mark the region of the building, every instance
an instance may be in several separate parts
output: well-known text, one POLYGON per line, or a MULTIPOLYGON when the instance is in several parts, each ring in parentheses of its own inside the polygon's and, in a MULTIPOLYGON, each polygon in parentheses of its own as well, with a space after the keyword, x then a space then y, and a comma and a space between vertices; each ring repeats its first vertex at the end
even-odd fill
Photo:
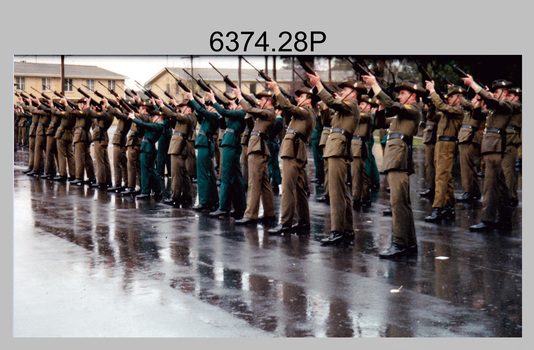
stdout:
MULTIPOLYGON (((119 95, 124 97, 124 84, 127 77, 96 66, 74 65, 64 65, 64 77, 65 79, 64 92, 65 97, 74 101, 84 96, 76 89, 81 89, 97 101, 101 100, 92 92, 97 91, 102 95, 108 98, 114 98, 108 89, 115 91, 119 95)), ((38 94, 43 92, 48 96, 52 98, 58 98, 53 91, 61 92, 61 64, 30 63, 23 61, 18 62, 14 62, 14 90, 23 91, 28 94, 32 93, 35 97, 42 97, 38 94)))

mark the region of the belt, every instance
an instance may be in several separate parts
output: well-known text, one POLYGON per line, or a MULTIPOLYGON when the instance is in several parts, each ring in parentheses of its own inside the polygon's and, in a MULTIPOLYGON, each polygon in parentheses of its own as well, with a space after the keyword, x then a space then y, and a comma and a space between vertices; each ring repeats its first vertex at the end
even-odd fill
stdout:
POLYGON ((436 127, 433 125, 428 125, 425 127, 429 129, 432 130, 436 127))
POLYGON ((484 131, 485 133, 489 132, 492 133, 496 133, 500 134, 503 133, 503 130, 496 128, 490 127, 486 127, 484 131))
POLYGON ((410 145, 412 144, 412 138, 409 136, 405 135, 401 133, 391 133, 389 134, 388 135, 388 140, 393 139, 400 139, 404 141, 406 143, 410 145))
POLYGON ((225 132, 233 133, 231 134, 236 134, 236 130, 235 130, 231 128, 227 128, 226 127, 225 132))
POLYGON ((253 131, 252 130, 251 135, 260 136, 260 137, 265 138, 266 136, 266 134, 259 131, 253 131))
POLYGON ((212 133, 203 131, 204 130, 200 130, 199 129, 198 134, 203 135, 204 135, 209 138, 212 136, 212 133))
POLYGON ((173 134, 174 135, 179 135, 183 137, 184 138, 186 138, 184 134, 182 132, 178 131, 174 131, 173 134))
POLYGON ((75 130, 82 129, 84 128, 80 126, 79 126, 75 128, 75 130))
POLYGON ((463 124, 462 123, 461 128, 467 128, 473 130, 475 129, 475 127, 469 124, 463 124))
POLYGON ((357 135, 353 135, 352 139, 355 140, 363 140, 363 138, 362 137, 357 135))
POLYGON ((352 138, 352 134, 347 131, 343 129, 338 127, 333 127, 330 132, 333 133, 340 133, 344 135, 348 140, 352 138))
POLYGON ((290 134, 294 134, 298 136, 298 138, 302 139, 305 143, 306 142, 306 138, 305 137, 300 131, 293 129, 288 129, 286 133, 290 134))
POLYGON ((457 138, 452 136, 439 136, 438 139, 438 141, 449 141, 456 142, 457 140, 457 138))
POLYGON ((49 125, 52 126, 56 125, 55 124, 55 122, 51 121, 49 125))
POLYGON ((323 130, 325 130, 329 131, 333 128, 329 127, 323 127, 323 130))
POLYGON ((512 125, 509 125, 505 128, 508 129, 514 130, 518 132, 522 131, 521 130, 521 127, 512 125))
POLYGON ((152 143, 150 142, 152 141, 148 139, 143 137, 142 142, 152 143))

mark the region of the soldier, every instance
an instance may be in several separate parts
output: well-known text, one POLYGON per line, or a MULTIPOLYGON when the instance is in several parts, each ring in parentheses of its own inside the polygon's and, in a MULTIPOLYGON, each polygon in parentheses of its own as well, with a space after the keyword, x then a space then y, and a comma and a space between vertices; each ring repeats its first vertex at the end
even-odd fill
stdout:
POLYGON ((368 136, 368 140, 366 142, 368 157, 364 160, 365 170, 369 178, 369 187, 371 191, 378 192, 380 187, 380 176, 376 162, 373 152, 374 142, 374 138, 373 133, 376 128, 376 114, 379 109, 384 108, 378 103, 380 102, 374 97, 370 99, 372 119, 372 127, 368 136))
POLYGON ((250 119, 254 118, 254 122, 249 141, 247 150, 248 156, 248 173, 247 206, 243 218, 235 221, 236 224, 256 224, 258 220, 260 198, 262 202, 264 215, 263 220, 263 224, 268 225, 274 223, 275 216, 274 207, 274 196, 272 187, 269 182, 268 173, 268 161, 270 154, 266 144, 266 139, 274 127, 276 119, 276 115, 273 108, 274 102, 274 95, 272 91, 265 90, 255 95, 260 98, 259 107, 252 107, 244 98, 239 88, 232 89, 237 98, 239 103, 248 114, 246 118, 250 119))
POLYGON ((515 165, 518 159, 518 148, 521 144, 521 136, 520 138, 522 123, 522 104, 520 100, 521 94, 521 89, 516 87, 508 89, 507 101, 511 102, 514 110, 510 121, 506 129, 506 149, 502 161, 502 166, 506 184, 510 193, 510 205, 515 208, 518 204, 517 183, 517 173, 515 165))
POLYGON ((28 122, 31 117, 31 114, 25 112, 21 106, 17 106, 19 116, 18 125, 19 134, 18 135, 18 139, 19 145, 23 147, 27 147, 28 145, 28 122))
POLYGON ((280 107, 289 122, 281 147, 280 157, 282 158, 282 190, 280 224, 272 229, 268 230, 268 234, 281 234, 295 232, 302 234, 310 231, 310 218, 306 186, 306 176, 307 152, 306 143, 312 132, 315 115, 312 106, 312 90, 304 87, 297 90, 296 106, 290 103, 280 90, 275 80, 266 83, 274 93, 280 107), (293 226, 295 212, 297 217, 297 223, 293 226))
POLYGON ((462 78, 464 84, 472 88, 485 102, 488 108, 485 131, 481 143, 481 155, 483 156, 485 164, 485 172, 483 190, 483 201, 481 221, 477 224, 470 226, 470 231, 484 231, 499 228, 507 229, 511 227, 510 208, 510 198, 508 189, 506 185, 502 168, 502 157, 505 151, 506 135, 505 129, 509 123, 514 111, 513 104, 506 100, 509 88, 511 87, 511 82, 504 80, 497 80, 492 83, 492 93, 485 90, 476 83, 469 74, 466 78, 462 78))
POLYGON ((371 134, 373 119, 371 112, 371 99, 366 95, 362 95, 359 102, 360 114, 360 120, 354 132, 351 143, 351 150, 353 159, 351 162, 351 180, 353 204, 353 209, 358 209, 362 207, 369 207, 371 202, 370 199, 370 185, 369 176, 365 169, 365 161, 368 157, 368 153, 367 142, 371 134))
POLYGON ((275 109, 276 118, 275 125, 273 129, 269 135, 266 141, 270 154, 268 165, 268 175, 273 191, 273 195, 279 195, 279 187, 282 182, 282 180, 279 162, 280 144, 279 139, 284 130, 284 120, 282 116, 282 112, 278 106, 276 106, 275 109))
POLYGON ((152 190, 153 191, 155 200, 161 199, 162 183, 156 171, 155 164, 157 153, 155 144, 163 132, 167 122, 158 111, 151 116, 151 122, 145 122, 138 116, 143 115, 145 120, 149 117, 149 110, 153 110, 153 103, 146 101, 142 101, 135 104, 138 108, 138 113, 129 112, 128 117, 137 125, 141 126, 145 130, 143 136, 139 150, 140 154, 141 180, 141 194, 137 195, 135 199, 149 199, 152 190))
POLYGON ((54 105, 52 100, 48 100, 49 104, 51 117, 49 125, 46 129, 46 140, 45 163, 45 179, 52 179, 56 176, 57 168, 57 143, 55 137, 56 132, 60 123, 61 117, 51 112, 54 105))
POLYGON ((317 198, 317 202, 329 203, 330 201, 328 191, 328 164, 324 156, 324 149, 329 135, 331 131, 331 119, 332 115, 329 107, 323 102, 319 100, 318 104, 319 111, 319 118, 323 127, 320 137, 319 142, 319 148, 322 155, 323 166, 324 176, 324 188, 323 195, 317 198))
POLYGON ((95 121, 93 131, 92 139, 94 146, 94 150, 96 170, 96 176, 97 182, 91 185, 91 187, 102 189, 106 189, 110 187, 112 182, 111 173, 111 165, 110 165, 108 149, 109 139, 108 130, 113 122, 114 118, 112 113, 108 110, 109 106, 109 101, 104 97, 101 102, 101 111, 95 113, 95 121))
POLYGON ((167 169, 167 174, 168 176, 170 171, 171 165, 170 155, 168 152, 170 145, 170 141, 172 137, 172 129, 170 123, 167 123, 165 128, 158 141, 157 142, 157 151, 156 168, 158 175, 161 179, 162 183, 164 184, 165 169, 167 169))
POLYGON ((456 144, 458 133, 464 114, 464 110, 460 104, 465 89, 459 86, 449 85, 447 95, 447 104, 443 102, 439 95, 435 92, 435 85, 433 81, 426 81, 426 88, 430 93, 431 100, 437 110, 443 113, 439 120, 437 127, 437 140, 435 148, 435 167, 436 171, 435 184, 435 192, 431 215, 424 218, 428 222, 435 222, 443 219, 450 220, 454 220, 455 214, 454 206, 455 202, 452 174, 452 169, 455 158, 456 144))
POLYGON ((32 111, 40 116, 39 117, 35 134, 34 171, 33 176, 40 177, 44 175, 45 169, 47 170, 47 162, 46 151, 47 137, 46 132, 48 128, 49 124, 51 120, 51 112, 49 107, 40 101, 39 109, 32 111))
POLYGON ((425 126, 423 132, 422 140, 425 150, 425 160, 424 164, 426 189, 419 193, 421 197, 425 197, 433 200, 435 193, 435 178, 436 174, 435 165, 435 147, 437 139, 437 125, 443 113, 439 111, 437 111, 435 105, 431 103, 426 110, 425 117, 425 126))
POLYGON ((195 210, 206 210, 210 211, 214 210, 218 207, 219 203, 213 159, 214 153, 213 135, 218 131, 218 115, 210 105, 207 109, 200 105, 194 98, 192 93, 186 93, 185 96, 189 101, 188 103, 196 113, 198 122, 200 126, 195 142, 195 147, 197 151, 197 172, 198 194, 199 202, 198 206, 194 207, 195 210))
POLYGON ((181 206, 185 208, 192 205, 192 186, 190 176, 186 166, 190 146, 188 142, 196 124, 196 118, 190 106, 184 101, 176 106, 181 109, 179 113, 171 110, 164 105, 161 100, 156 100, 161 109, 163 114, 169 117, 169 124, 173 126, 173 131, 168 151, 171 161, 171 190, 172 194, 170 199, 163 202, 177 207, 181 206))
POLYGON ((390 202, 392 211, 393 227, 393 233, 391 245, 387 250, 379 253, 379 258, 392 259, 417 253, 417 242, 409 191, 409 175, 414 172, 412 154, 412 139, 418 124, 422 117, 422 107, 418 102, 419 98, 418 94, 426 93, 424 89, 413 82, 405 81, 395 88, 399 93, 398 102, 394 102, 379 86, 374 76, 367 75, 362 77, 366 83, 371 86, 376 97, 385 108, 396 115, 391 122, 388 133, 388 140, 386 145, 383 163, 383 171, 387 174, 390 187, 390 202))
MULTIPOLYGON (((113 192, 122 192, 127 185, 128 187, 127 149, 126 142, 127 144, 127 136, 132 124, 131 120, 118 109, 112 107, 108 107, 111 114, 117 118, 118 122, 114 133, 111 142, 113 146, 113 179, 114 186, 108 188, 108 191, 113 192)), ((119 96, 117 100, 121 100, 119 96)))
MULTIPOLYGON (((478 200, 481 195, 477 174, 477 170, 475 161, 480 145, 480 136, 477 131, 480 127, 482 123, 482 119, 476 119, 475 114, 474 104, 462 98, 462 105, 466 110, 458 135, 458 146, 460 162, 461 179, 463 194, 456 199, 461 202, 470 202, 478 200)), ((479 99, 478 94, 472 102, 475 102, 479 99)))
POLYGON ((56 108, 52 108, 53 114, 58 115, 61 119, 55 135, 58 161, 58 175, 52 179, 55 181, 64 182, 68 180, 73 180, 76 178, 75 173, 75 164, 73 144, 73 131, 76 123, 76 119, 73 114, 69 113, 64 110, 60 110, 56 108))
POLYGON ((319 145, 323 127, 319 114, 314 113, 315 123, 315 127, 312 133, 311 138, 311 143, 314 160, 315 173, 315 177, 311 181, 312 183, 316 183, 320 185, 324 183, 324 170, 323 149, 319 145))
MULTIPOLYGON (((27 99, 26 104, 22 106, 25 112, 31 114, 31 123, 29 128, 28 137, 29 158, 28 167, 24 172, 27 175, 32 176, 41 165, 35 164, 35 144, 36 130, 39 118, 39 113, 41 113, 36 107, 40 106, 40 101, 37 99, 27 99)), ((20 99, 22 103, 22 96, 20 99)))
POLYGON ((349 189, 346 184, 347 176, 347 168, 352 158, 352 154, 350 150, 352 138, 360 120, 360 112, 357 99, 359 94, 367 90, 368 86, 360 82, 349 80, 339 84, 341 91, 338 100, 325 90, 319 76, 316 72, 314 75, 307 73, 311 84, 317 88, 317 96, 330 108, 335 111, 331 121, 331 132, 327 139, 323 155, 327 165, 328 189, 330 198, 331 232, 329 236, 321 240, 321 244, 326 245, 336 244, 352 240, 354 236, 353 223, 352 203, 349 189))
POLYGON ((216 102, 215 95, 211 92, 206 92, 206 94, 221 117, 219 120, 221 129, 224 133, 221 139, 222 159, 220 182, 221 180, 219 208, 208 214, 213 217, 229 216, 233 205, 235 219, 242 219, 246 207, 246 203, 245 186, 241 170, 240 157, 242 151, 241 140, 241 135, 245 128, 245 120, 246 112, 236 103, 235 98, 229 100, 227 108, 223 108, 220 104, 216 102))

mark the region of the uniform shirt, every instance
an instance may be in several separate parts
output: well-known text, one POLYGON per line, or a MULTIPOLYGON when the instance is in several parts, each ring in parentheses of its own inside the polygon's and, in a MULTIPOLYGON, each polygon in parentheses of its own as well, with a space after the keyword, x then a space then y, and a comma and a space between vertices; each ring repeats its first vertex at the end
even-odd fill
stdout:
POLYGON ((244 99, 240 99, 239 103, 247 113, 251 115, 254 121, 253 127, 251 133, 248 144, 247 154, 258 152, 266 156, 270 156, 270 153, 265 142, 274 127, 276 120, 276 115, 273 108, 264 109, 253 107, 244 99))
POLYGON ((513 111, 510 121, 506 129, 506 146, 511 145, 518 146, 521 142, 521 138, 520 133, 522 125, 522 106, 521 102, 517 101, 512 103, 513 111))
POLYGON ((193 109, 197 115, 197 120, 200 125, 199 131, 195 141, 195 148, 200 147, 209 147, 212 143, 213 136, 217 131, 219 126, 218 121, 219 115, 208 111, 195 100, 194 99, 187 102, 193 109))
POLYGON ((241 149, 240 136, 245 130, 246 124, 244 119, 246 115, 246 111, 242 110, 229 110, 222 107, 219 103, 215 103, 213 106, 222 117, 221 126, 222 129, 228 129, 222 136, 221 145, 223 147, 227 146, 241 149), (228 130, 233 130, 232 132, 228 130))
POLYGON ((189 114, 185 114, 179 113, 168 108, 164 106, 162 109, 163 114, 168 117, 173 121, 174 127, 174 131, 170 141, 169 147, 168 154, 173 155, 179 155, 186 157, 188 153, 188 145, 187 140, 192 136, 193 130, 195 126, 197 121, 195 116, 193 113, 189 114))
MULTIPOLYGON (((144 131, 144 135, 140 147, 140 151, 149 153, 156 152, 155 144, 161 135, 167 123, 167 119, 162 120, 164 121, 153 123, 155 122, 147 122, 143 121, 140 117, 142 115, 135 113, 136 118, 131 121, 137 125, 143 127, 144 131)), ((149 115, 144 115, 145 119, 149 115)))
POLYGON ((484 100, 488 109, 486 119, 486 126, 481 145, 481 154, 490 153, 500 153, 504 152, 505 146, 504 144, 506 136, 505 130, 511 119, 513 111, 512 103, 507 101, 495 99, 486 90, 482 89, 477 92, 484 100))
POLYGON ((451 106, 443 102, 439 95, 434 91, 430 95, 432 102, 438 111, 440 111, 444 114, 439 118, 439 121, 437 127, 437 133, 438 141, 440 137, 448 137, 456 139, 458 134, 459 129, 464 115, 464 110, 461 105, 451 106))

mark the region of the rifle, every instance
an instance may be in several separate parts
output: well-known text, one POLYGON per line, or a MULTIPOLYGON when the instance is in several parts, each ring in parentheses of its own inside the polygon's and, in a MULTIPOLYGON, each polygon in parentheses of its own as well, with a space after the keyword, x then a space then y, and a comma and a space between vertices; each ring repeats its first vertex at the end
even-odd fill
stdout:
MULTIPOLYGON (((96 96, 102 99, 107 99, 109 104, 113 107, 116 108, 120 108, 119 104, 118 104, 114 101, 109 99, 100 93, 96 90, 95 90, 93 91, 92 91, 96 96)), ((87 90, 91 91, 91 89, 86 86, 87 85, 82 84, 87 90)))
MULTIPOLYGON (((365 63, 361 63, 356 60, 352 61, 349 57, 344 58, 351 63, 352 67, 355 71, 357 73, 361 76, 362 75, 374 75, 365 63)), ((384 87, 384 83, 382 79, 378 77, 376 77, 377 83, 381 89, 382 90, 386 92, 390 93, 390 90, 384 87)), ((367 93, 370 98, 374 97, 374 92, 371 87, 367 93)))
POLYGON ((165 70, 175 79, 177 83, 184 91, 188 93, 192 93, 191 89, 190 89, 183 83, 181 79, 176 78, 176 76, 165 67, 165 70))
POLYGON ((304 78, 293 68, 293 72, 299 77, 297 78, 300 78, 305 86, 309 88, 313 88, 313 87, 309 82, 308 80, 304 78))
POLYGON ((113 90, 103 84, 99 81, 98 82, 98 83, 108 90, 114 97, 120 100, 121 100, 121 97, 113 90))
POLYGON ((224 94, 221 90, 214 85, 213 86, 205 81, 199 74, 199 77, 202 82, 209 87, 214 96, 214 97, 219 104, 223 105, 227 103, 229 102, 227 101, 223 101, 213 90, 213 88, 217 89, 220 92, 224 94))
POLYGON ((165 95, 166 96, 170 99, 175 99, 174 96, 173 96, 165 90, 164 90, 156 84, 154 83, 155 86, 162 91, 165 95))
POLYGON ((217 72, 218 73, 223 77, 223 81, 227 84, 232 88, 238 88, 236 84, 227 76, 229 75, 223 75, 217 68, 216 69, 210 61, 209 63, 217 72))
POLYGON ((203 91, 207 92, 211 92, 211 89, 203 82, 193 77, 187 70, 183 69, 182 69, 186 74, 192 78, 203 91))
POLYGON ((67 102, 70 107, 74 109, 78 109, 78 105, 72 101, 68 99, 63 95, 55 90, 52 92, 57 96, 62 99, 64 98, 67 102))
MULTIPOLYGON (((305 61, 304 62, 301 58, 297 58, 299 62, 302 67, 308 74, 315 75, 316 73, 312 67, 305 61)), ((307 84, 307 79, 306 81, 294 70, 297 75, 303 80, 305 85, 313 89, 315 95, 318 92, 316 88, 309 85, 311 85, 312 84, 307 84)), ((334 95, 334 91, 323 82, 322 83, 322 84, 324 88, 329 94, 333 96, 334 95)))
POLYGON ((92 98, 80 88, 73 85, 82 95, 88 99, 90 99, 90 105, 94 106, 102 110, 102 106, 92 98))
MULTIPOLYGON (((32 87, 29 88, 31 88, 40 94, 42 97, 48 101, 52 101, 53 105, 58 109, 62 110, 66 110, 65 109, 64 105, 62 105, 56 101, 55 101, 43 92, 41 92, 32 87)), ((29 95, 33 96, 32 94, 29 95)))
MULTIPOLYGON (((254 69, 258 72, 259 76, 261 76, 265 81, 272 82, 274 81, 271 77, 264 73, 263 70, 259 70, 254 66, 247 60, 242 56, 239 56, 246 62, 254 69)), ((292 102, 294 102, 294 97, 282 88, 283 87, 278 86, 279 89, 282 94, 292 102)))
MULTIPOLYGON (((416 61, 416 64, 418 69, 422 76, 422 81, 424 87, 425 85, 425 81, 434 81, 434 80, 430 75, 428 72, 419 61, 416 61)), ((444 97, 442 93, 438 90, 436 86, 434 86, 434 89, 441 99, 444 100, 444 97)))
MULTIPOLYGON (((456 65, 453 66, 449 64, 455 73, 462 78, 467 78, 468 74, 456 65)), ((474 80, 475 83, 481 87, 485 89, 486 85, 476 80, 474 80)))

